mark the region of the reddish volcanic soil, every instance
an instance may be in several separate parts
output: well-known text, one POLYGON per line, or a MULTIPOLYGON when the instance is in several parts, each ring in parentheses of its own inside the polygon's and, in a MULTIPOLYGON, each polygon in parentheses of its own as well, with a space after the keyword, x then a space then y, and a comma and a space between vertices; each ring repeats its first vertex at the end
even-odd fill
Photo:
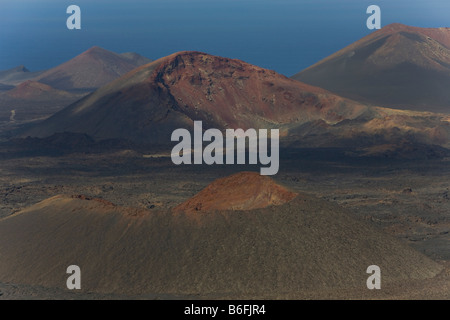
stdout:
POLYGON ((271 125, 300 122, 305 122, 319 117, 328 121, 336 122, 359 114, 364 107, 351 103, 320 88, 301 83, 295 82, 273 71, 264 69, 238 60, 213 56, 197 52, 183 52, 168 56, 157 70, 157 79, 170 89, 170 93, 175 97, 181 110, 191 118, 195 118, 198 113, 204 113, 206 120, 210 119, 224 127, 241 128, 258 127, 262 124, 271 125))
POLYGON ((280 205, 290 201, 298 195, 277 184, 267 176, 262 176, 254 172, 241 172, 230 176, 216 180, 200 192, 190 199, 176 207, 175 210, 190 213, 201 211, 224 210, 249 210, 267 207, 271 205, 280 205))

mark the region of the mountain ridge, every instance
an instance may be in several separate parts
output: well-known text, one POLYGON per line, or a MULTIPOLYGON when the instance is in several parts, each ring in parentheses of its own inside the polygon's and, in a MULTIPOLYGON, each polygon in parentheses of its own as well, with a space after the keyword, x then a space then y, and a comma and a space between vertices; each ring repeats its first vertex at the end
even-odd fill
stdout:
POLYGON ((194 120, 203 120, 205 127, 226 128, 257 128, 290 127, 294 122, 298 124, 320 119, 334 123, 350 118, 355 118, 368 110, 365 106, 332 94, 328 91, 295 81, 269 70, 254 66, 239 60, 214 56, 199 52, 182 51, 162 58, 133 70, 58 113, 27 133, 38 137, 48 135, 58 131, 67 131, 82 132, 98 138, 125 138, 135 140, 144 140, 152 135, 170 142, 170 134, 174 128, 182 127, 190 129, 194 120), (120 129, 124 120, 128 129, 120 129))
POLYGON ((305 84, 268 70, 238 60, 214 56, 200 52, 183 51, 162 58, 133 70, 59 112, 43 122, 22 132, 21 136, 45 137, 60 132, 70 132, 87 134, 96 140, 113 139, 124 139, 140 144, 159 145, 169 147, 171 143, 171 133, 178 128, 192 130, 194 121, 202 120, 204 129, 215 128, 222 130, 229 128, 279 129, 281 139, 295 139, 291 145, 322 146, 342 145, 367 147, 373 144, 397 144, 409 140, 413 143, 443 146, 447 149, 450 145, 450 128, 446 115, 427 112, 418 112, 368 106, 336 95, 324 89, 305 84))
POLYGON ((291 77, 294 79, 322 87, 342 96, 364 103, 384 107, 422 111, 443 112, 448 113, 450 106, 450 94, 447 89, 450 84, 450 28, 424 28, 412 27, 400 24, 391 24, 380 29, 329 56, 291 77))

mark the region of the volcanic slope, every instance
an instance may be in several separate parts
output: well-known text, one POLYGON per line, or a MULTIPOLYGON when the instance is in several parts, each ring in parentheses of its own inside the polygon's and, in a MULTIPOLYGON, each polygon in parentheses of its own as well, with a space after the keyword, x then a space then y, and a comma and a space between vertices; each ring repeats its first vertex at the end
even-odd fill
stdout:
POLYGON ((29 130, 25 135, 44 137, 57 132, 69 131, 87 134, 97 139, 120 138, 149 143, 170 142, 170 135, 174 129, 184 127, 192 130, 193 120, 203 120, 204 127, 225 128, 288 128, 312 121, 319 120, 336 123, 345 119, 354 119, 367 111, 366 106, 341 98, 322 89, 303 84, 271 71, 254 66, 241 61, 214 56, 198 52, 180 52, 158 60, 130 72, 56 114, 44 122, 29 130))
POLYGON ((142 65, 152 61, 135 53, 118 54, 96 46, 94 46, 76 57, 41 74, 33 80, 49 85, 57 89, 71 91, 92 91, 118 78, 128 72, 142 65))
MULTIPOLYGON (((406 284, 410 281, 432 278, 442 270, 441 266, 406 245, 363 222, 350 217, 347 212, 334 204, 303 195, 299 195, 293 199, 286 198, 275 205, 270 201, 262 208, 251 210, 201 210, 196 212, 148 210, 120 207, 106 201, 82 196, 55 196, 0 221, 0 282, 42 286, 65 289, 67 277, 66 270, 69 265, 77 264, 82 270, 82 292, 115 293, 132 295, 187 296, 194 295, 201 298, 296 298, 308 296, 308 293, 333 292, 334 296, 345 298, 345 290, 362 289, 366 294, 367 266, 375 264, 381 267, 383 288, 406 284)), ((258 183, 273 189, 273 193, 290 194, 284 188, 248 173, 242 173, 223 180, 218 180, 204 190, 219 186, 239 187, 243 179, 249 178, 249 191, 241 195, 240 203, 246 203, 245 194, 250 199, 259 198, 259 194, 249 194, 259 190, 258 183)), ((234 192, 220 189, 218 194, 229 195, 231 209, 234 192)), ((226 197, 217 203, 225 203, 226 197)))
POLYGON ((450 28, 418 28, 395 23, 386 26, 372 33, 365 37, 293 76, 294 79, 324 88, 342 96, 346 97, 365 103, 392 108, 449 113, 450 109, 450 47, 450 28))

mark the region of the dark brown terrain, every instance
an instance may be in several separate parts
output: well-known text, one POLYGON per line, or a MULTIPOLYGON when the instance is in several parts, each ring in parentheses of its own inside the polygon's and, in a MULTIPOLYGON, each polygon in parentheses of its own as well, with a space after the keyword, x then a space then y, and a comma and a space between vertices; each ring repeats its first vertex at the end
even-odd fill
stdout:
MULTIPOLYGON (((41 98, 62 97, 91 87, 99 79, 116 78, 46 119, 27 124, 14 112, 0 127, 0 299, 187 299, 450 299, 450 117, 439 103, 447 99, 440 87, 424 88, 431 93, 428 100, 417 89, 413 108, 426 111, 397 110, 408 105, 373 106, 369 99, 354 95, 356 101, 238 60, 187 51, 173 54, 119 75, 130 61, 146 62, 140 56, 130 53, 117 55, 95 47, 60 67, 39 76, 47 83, 29 81, 1 94, 15 99, 28 99, 38 106, 41 98), (260 165, 174 165, 170 159, 171 133, 176 128, 192 129, 194 120, 202 120, 205 128, 280 128, 280 169, 277 175, 269 177, 258 175, 260 165), (75 292, 66 290, 66 267, 73 264, 80 265, 82 272, 82 291, 75 292), (381 268, 382 290, 367 290, 367 266, 376 264, 381 268), (74 61, 92 67, 81 70, 98 72, 98 77, 85 78, 74 73, 74 61)), ((394 89, 396 80, 405 79, 406 90, 411 90, 410 75, 427 69, 431 78, 447 76, 448 29, 420 29, 394 24, 374 33, 351 46, 347 55, 336 54, 316 67, 317 74, 337 75, 343 65, 363 69, 386 99, 392 97, 374 73, 383 70, 384 77, 392 70, 400 78, 388 77, 394 89)), ((359 79, 362 88, 365 81, 350 73, 343 81, 359 79)), ((398 101, 405 98, 404 92, 396 87, 398 101)))
MULTIPOLYGON (((58 288, 66 282, 65 267, 74 263, 83 266, 84 292, 137 295, 146 294, 182 295, 203 297, 280 298, 296 298, 322 291, 356 290, 364 288, 367 266, 376 263, 383 267, 383 282, 388 288, 398 283, 431 279, 439 274, 444 267, 390 236, 362 221, 351 217, 345 210, 331 203, 305 195, 300 195, 284 204, 266 206, 259 209, 245 210, 228 210, 204 210, 184 213, 183 207, 178 207, 175 215, 169 210, 130 208, 118 206, 106 200, 79 195, 52 197, 0 221, 0 248, 3 258, 0 267, 3 281, 58 288)), ((226 178, 239 185, 240 174, 226 178)), ((210 192, 212 187, 222 186, 220 180, 200 193, 210 192)), ((253 178, 260 175, 244 174, 253 178)), ((221 200, 225 201, 229 198, 223 195, 221 200)), ((264 180, 271 178, 259 177, 264 180)))
POLYGON ((418 28, 395 23, 388 25, 335 53, 293 76, 292 78, 304 82, 327 89, 339 95, 364 103, 392 108, 448 113, 450 109, 450 44, 450 28, 418 28))
POLYGON ((2 153, 3 217, 0 221, 0 251, 5 259, 0 266, 2 276, 0 289, 6 298, 35 297, 54 297, 83 298, 89 293, 98 298, 292 298, 418 298, 425 299, 448 298, 450 282, 447 262, 450 258, 448 247, 450 225, 448 191, 448 160, 430 160, 426 162, 346 158, 335 151, 286 150, 281 153, 281 172, 275 177, 276 185, 266 177, 259 183, 255 180, 258 174, 240 174, 211 183, 217 178, 252 168, 252 166, 174 166, 168 158, 125 152, 105 154, 76 154, 54 157, 11 157, 11 153, 2 153), (278 183, 298 194, 296 198, 283 204, 250 210, 231 210, 235 197, 240 194, 240 203, 276 188, 278 183), (83 290, 78 296, 65 290, 65 265, 78 263, 83 269, 83 290), (380 292, 369 291, 365 286, 365 269, 370 263, 382 267, 383 286, 380 292), (199 196, 205 202, 216 194, 226 211, 206 210, 182 211, 177 205, 198 202, 199 196), (257 192, 257 185, 265 186, 256 194, 227 188, 234 185, 242 186, 241 179, 252 179, 248 189, 257 192))

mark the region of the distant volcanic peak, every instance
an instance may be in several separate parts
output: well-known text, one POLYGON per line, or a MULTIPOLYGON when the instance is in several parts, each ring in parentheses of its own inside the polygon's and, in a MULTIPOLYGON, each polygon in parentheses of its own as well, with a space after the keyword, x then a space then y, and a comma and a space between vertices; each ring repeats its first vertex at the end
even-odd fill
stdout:
POLYGON ((109 61, 111 62, 124 64, 128 63, 132 64, 134 67, 134 62, 129 58, 125 55, 123 56, 117 53, 108 50, 98 46, 93 46, 84 52, 78 55, 75 59, 91 59, 98 60, 111 59, 115 59, 109 61))
POLYGON ((50 85, 56 88, 66 90, 78 90, 91 91, 105 85, 110 82, 129 72, 142 64, 142 59, 138 61, 128 57, 125 57, 97 46, 95 46, 82 53, 70 60, 47 71, 35 79, 39 81, 50 85))
POLYGON ((21 66, 18 66, 12 70, 19 72, 31 72, 23 65, 19 65, 21 66))
POLYGON ((450 28, 423 28, 405 25, 398 23, 393 23, 384 27, 379 30, 375 31, 350 45, 309 67, 305 70, 311 69, 317 65, 322 64, 325 62, 341 56, 341 55, 349 53, 354 54, 353 50, 361 50, 361 48, 371 45, 375 45, 375 43, 382 42, 394 36, 394 40, 390 40, 390 43, 396 43, 401 36, 409 38, 411 40, 417 41, 428 40, 434 40, 450 49, 450 28))
POLYGON ((341 96, 358 101, 365 104, 394 108, 440 112, 447 112, 450 99, 448 88, 450 81, 450 28, 424 28, 414 27, 398 24, 392 24, 374 32, 293 76, 292 78, 316 86, 329 90, 341 96))
POLYGON ((89 53, 102 52, 109 52, 109 51, 99 46, 94 46, 85 51, 85 53, 89 53))
POLYGON ((116 63, 127 64, 128 62, 127 60, 123 59, 120 55, 116 53, 97 46, 94 46, 65 63, 65 64, 70 63, 74 61, 81 60, 85 62, 100 60, 101 61, 108 59, 104 62, 112 62, 116 63), (112 60, 109 59, 114 59, 112 60))
POLYGON ((196 195, 190 199, 176 207, 174 211, 180 211, 190 213, 219 210, 249 210, 267 207, 273 205, 280 205, 289 202, 295 198, 297 194, 288 190, 282 186, 277 184, 270 178, 266 176, 262 176, 254 172, 242 172, 223 178, 217 179, 196 195))
POLYGON ((10 85, 14 85, 15 86, 27 80, 33 79, 40 75, 43 71, 34 72, 30 72, 25 66, 21 65, 15 67, 11 69, 0 71, 0 82, 4 84, 10 85))
POLYGON ((101 55, 108 54, 106 55, 114 54, 116 53, 107 50, 101 47, 97 46, 93 46, 84 52, 79 55, 80 56, 90 56, 101 55))
POLYGON ((6 70, 0 71, 0 74, 20 73, 26 73, 30 72, 24 65, 20 65, 13 68, 6 70))
POLYGON ((55 89, 48 85, 41 83, 37 81, 28 80, 18 85, 18 86, 13 89, 7 92, 7 95, 11 97, 23 99, 39 96, 39 95, 50 92, 57 93, 65 93, 55 89))

